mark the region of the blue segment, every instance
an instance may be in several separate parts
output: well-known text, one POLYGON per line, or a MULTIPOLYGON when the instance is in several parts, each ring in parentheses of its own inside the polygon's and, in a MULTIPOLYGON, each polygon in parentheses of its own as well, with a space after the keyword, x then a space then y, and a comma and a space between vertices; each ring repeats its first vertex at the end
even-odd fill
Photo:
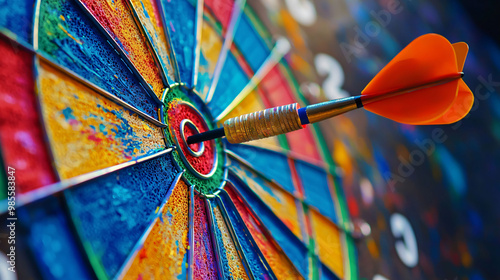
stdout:
POLYGON ((229 179, 250 206, 250 207, 263 224, 270 232, 274 239, 303 276, 307 276, 309 272, 308 259, 308 251, 306 247, 266 205, 245 185, 238 179, 231 175, 230 175, 229 179))
POLYGON ((26 227, 27 231, 19 231, 18 242, 27 242, 32 253, 35 257, 39 271, 43 279, 91 279, 90 270, 83 257, 83 253, 77 246, 78 243, 71 232, 70 223, 58 199, 54 197, 49 197, 41 201, 22 208, 18 210, 19 222, 26 227))
POLYGON ((271 187, 270 182, 266 180, 252 171, 245 167, 236 160, 229 160, 229 170, 239 177, 242 182, 249 186, 253 189, 255 183, 257 184, 266 192, 272 197, 276 199, 277 202, 282 202, 280 196, 275 195, 274 190, 272 190, 276 187, 271 187))
POLYGON ((321 280, 340 280, 336 275, 323 264, 321 264, 321 280))
POLYGON ((210 73, 209 64, 204 55, 202 51, 200 51, 199 65, 197 81, 196 88, 199 93, 203 96, 207 94, 210 88, 212 82, 212 78, 210 77, 210 73))
POLYGON ((302 125, 305 125, 310 123, 310 122, 307 115, 306 109, 304 106, 303 108, 299 108, 298 111, 299 117, 302 125))
POLYGON ((236 45, 245 58, 254 72, 258 70, 270 53, 270 50, 256 30, 248 17, 245 13, 242 13, 241 19, 239 23, 233 40, 236 45))
POLYGON ((188 86, 192 86, 192 75, 195 46, 196 8, 191 1, 185 0, 179 0, 175 1, 167 0, 160 0, 162 5, 164 16, 170 36, 171 43, 174 49, 175 54, 179 69, 181 81, 188 84, 188 86))
POLYGON ((253 168, 265 175, 266 177, 274 180, 290 193, 295 193, 295 188, 293 183, 291 170, 286 156, 280 153, 273 151, 243 144, 231 144, 227 143, 227 148, 251 164, 253 168))
POLYGON ((218 226, 217 222, 217 218, 213 210, 216 207, 218 207, 216 203, 212 200, 212 210, 211 208, 212 213, 211 214, 214 220, 213 219, 214 227, 215 231, 213 233, 217 241, 217 244, 219 253, 218 253, 220 260, 220 262, 223 267, 221 268, 223 271, 224 275, 227 280, 231 279, 231 273, 227 257, 227 255, 225 247, 223 243, 224 238, 221 231, 218 226))
POLYGON ((0 26, 9 30, 22 38, 27 42, 31 43, 32 39, 33 17, 35 1, 33 0, 0 0, 0 26))
POLYGON ((335 223, 337 223, 333 198, 329 188, 329 183, 327 177, 327 173, 321 168, 299 160, 295 160, 295 167, 299 178, 300 178, 305 194, 305 202, 310 205, 317 208, 321 214, 331 219, 335 223))
POLYGON ((88 243, 93 253, 101 262, 109 277, 113 277, 123 263, 135 244, 154 217, 154 213, 165 197, 177 173, 175 169, 170 155, 167 155, 117 171, 66 191, 65 193, 71 213, 83 241, 88 243))
POLYGON ((241 91, 246 85, 250 81, 246 74, 238 63, 235 57, 229 52, 227 56, 212 100, 208 105, 208 106, 211 111, 213 116, 218 116, 234 99, 241 91))
POLYGON ((63 1, 45 0, 41 2, 39 37, 39 47, 42 52, 47 54, 56 62, 123 100, 156 119, 158 118, 158 109, 155 101, 144 89, 137 78, 128 67, 103 34, 77 4, 73 1, 63 1))
POLYGON ((232 226, 236 234, 243 251, 245 255, 251 270, 256 279, 260 279, 265 280, 274 278, 270 274, 263 262, 266 261, 265 260, 258 247, 240 216, 236 208, 226 192, 222 191, 219 196, 221 199, 229 217, 232 226))

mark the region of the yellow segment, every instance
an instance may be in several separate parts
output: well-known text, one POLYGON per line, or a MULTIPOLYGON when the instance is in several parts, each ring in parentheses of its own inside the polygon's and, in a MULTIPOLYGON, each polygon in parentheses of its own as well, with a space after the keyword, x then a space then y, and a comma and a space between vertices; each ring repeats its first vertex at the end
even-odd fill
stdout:
POLYGON ((188 238, 189 193, 189 188, 181 179, 177 184, 162 212, 162 219, 157 219, 155 224, 145 241, 143 247, 138 252, 124 278, 133 280, 140 279, 176 279, 183 271, 187 269, 187 250, 189 249, 188 238))
POLYGON ((265 181, 256 174, 250 170, 245 168, 239 164, 232 164, 232 159, 228 158, 229 169, 234 172, 237 176, 257 194, 262 201, 272 209, 273 213, 277 215, 290 230, 300 239, 302 239, 301 225, 299 219, 299 213, 297 209, 303 209, 297 206, 295 198, 290 194, 280 189, 273 183, 265 181))
POLYGON ((217 205, 214 205, 213 210, 215 219, 217 223, 217 226, 221 232, 222 237, 223 245, 226 251, 226 256, 230 270, 231 274, 231 279, 236 279, 240 280, 249 279, 246 273, 245 269, 241 260, 238 255, 237 249, 232 241, 229 231, 223 219, 222 213, 217 205))
MULTIPOLYGON (((221 51, 223 42, 219 34, 210 26, 208 22, 204 21, 202 27, 202 33, 200 45, 200 49, 201 51, 199 64, 197 84, 196 87, 202 98, 205 98, 209 90, 219 55, 221 51)), ((223 84, 218 86, 224 86, 223 84)))
POLYGON ((310 215, 314 233, 314 237, 318 247, 318 252, 320 260, 341 279, 344 277, 344 270, 343 266, 344 264, 341 240, 341 233, 337 226, 313 209, 310 209, 310 215))
POLYGON ((93 91, 87 87, 79 83, 40 60, 38 81, 41 91, 39 97, 46 130, 57 170, 62 180, 129 161, 134 158, 154 153, 165 148, 161 129, 157 127, 93 91))
POLYGON ((126 3, 127 0, 78 0, 84 3, 84 4, 111 36, 119 45, 124 51, 134 66, 150 86, 158 98, 162 98, 164 86, 159 70, 156 66, 155 61, 144 37, 136 23, 133 16, 126 3))
POLYGON ((166 40, 164 31, 161 25, 161 20, 156 17, 156 7, 153 6, 152 0, 130 0, 133 6, 137 13, 138 17, 152 41, 153 46, 158 54, 161 60, 162 65, 167 68, 165 70, 169 73, 166 73, 172 81, 175 81, 174 69, 172 65, 172 61, 171 57, 170 48, 168 41, 166 40))

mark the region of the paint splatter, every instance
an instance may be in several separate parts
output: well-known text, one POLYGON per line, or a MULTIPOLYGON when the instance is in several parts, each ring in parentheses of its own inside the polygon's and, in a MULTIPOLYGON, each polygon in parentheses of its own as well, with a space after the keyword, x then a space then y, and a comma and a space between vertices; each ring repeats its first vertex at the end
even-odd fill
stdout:
POLYGON ((186 272, 187 264, 187 252, 189 247, 188 238, 189 187, 181 180, 177 184, 166 204, 161 215, 163 219, 157 219, 151 231, 145 241, 142 248, 132 263, 124 278, 133 280, 141 278, 146 279, 182 279, 181 275, 186 272))
POLYGON ((165 146, 161 129, 149 123, 112 102, 95 93, 86 87, 78 83, 44 63, 40 63, 39 74, 41 92, 39 93, 42 113, 46 122, 46 129, 53 152, 56 167, 61 178, 65 179, 121 163, 139 157, 152 154, 165 149, 165 146), (143 129, 144 124, 148 126, 148 130, 143 129), (99 126, 99 130, 94 129, 99 126))

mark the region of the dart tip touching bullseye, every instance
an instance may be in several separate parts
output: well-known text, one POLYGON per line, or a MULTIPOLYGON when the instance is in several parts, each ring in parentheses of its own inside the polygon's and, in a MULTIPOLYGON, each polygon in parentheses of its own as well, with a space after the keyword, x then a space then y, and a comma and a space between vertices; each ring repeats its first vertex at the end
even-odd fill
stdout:
POLYGON ((278 135, 297 130, 310 123, 315 123, 362 107, 371 112, 401 123, 416 125, 427 125, 448 124, 456 122, 465 117, 471 109, 474 99, 472 93, 463 80, 463 69, 468 49, 467 44, 463 42, 452 44, 442 36, 435 34, 426 34, 415 39, 385 66, 368 84, 359 96, 355 96, 333 100, 300 108, 297 103, 268 109, 244 115, 226 120, 221 128, 194 135, 187 139, 188 145, 218 138, 225 136, 229 143, 240 143, 278 135))

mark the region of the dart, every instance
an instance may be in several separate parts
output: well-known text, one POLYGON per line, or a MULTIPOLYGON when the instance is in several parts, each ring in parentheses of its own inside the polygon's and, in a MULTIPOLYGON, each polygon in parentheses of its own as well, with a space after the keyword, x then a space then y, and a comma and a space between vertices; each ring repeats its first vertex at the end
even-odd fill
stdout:
POLYGON ((468 50, 468 45, 463 42, 452 44, 445 38, 436 34, 426 34, 415 39, 388 63, 368 84, 359 96, 353 96, 311 105, 302 108, 296 103, 267 109, 228 119, 224 122, 222 127, 191 136, 187 139, 188 144, 193 144, 225 136, 230 143, 240 143, 278 135, 301 129, 308 124, 319 122, 362 107, 369 111, 397 122, 415 125, 427 125, 448 124, 456 122, 465 117, 470 110, 474 100, 473 94, 462 79, 465 60, 468 50))

